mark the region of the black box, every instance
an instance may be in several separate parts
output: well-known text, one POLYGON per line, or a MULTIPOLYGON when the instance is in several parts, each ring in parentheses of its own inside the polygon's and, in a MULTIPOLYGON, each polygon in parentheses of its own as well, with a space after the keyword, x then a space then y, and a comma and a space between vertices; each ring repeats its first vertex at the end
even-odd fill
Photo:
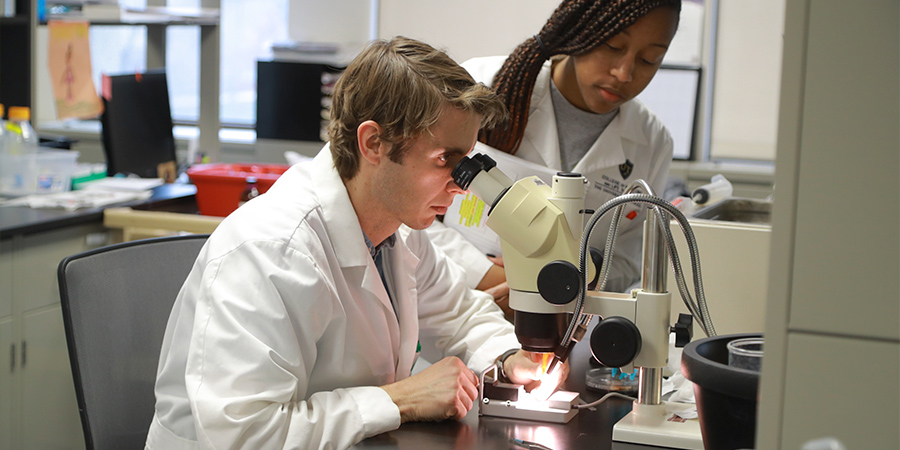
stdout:
POLYGON ((256 130, 258 139, 270 139, 312 141, 322 141, 323 131, 328 121, 331 88, 343 69, 324 64, 286 61, 257 61, 257 103, 256 130))

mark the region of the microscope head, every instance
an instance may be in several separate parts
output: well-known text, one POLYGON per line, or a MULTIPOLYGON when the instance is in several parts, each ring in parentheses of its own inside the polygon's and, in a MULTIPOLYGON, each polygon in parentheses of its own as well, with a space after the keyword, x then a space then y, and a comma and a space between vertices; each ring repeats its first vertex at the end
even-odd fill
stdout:
POLYGON ((510 306, 515 312, 516 335, 525 350, 544 353, 559 352, 560 343, 571 315, 565 312, 564 305, 575 298, 581 283, 576 264, 582 224, 585 184, 584 178, 580 174, 560 173, 554 176, 552 187, 533 175, 514 182, 496 167, 496 162, 487 155, 478 153, 462 159, 452 171, 453 180, 462 188, 472 192, 490 207, 487 224, 500 238, 507 278, 510 289, 510 306), (546 268, 557 268, 560 263, 568 265, 575 277, 561 278, 554 273, 547 276, 546 268), (553 293, 546 289, 540 290, 541 280, 549 280, 553 293))

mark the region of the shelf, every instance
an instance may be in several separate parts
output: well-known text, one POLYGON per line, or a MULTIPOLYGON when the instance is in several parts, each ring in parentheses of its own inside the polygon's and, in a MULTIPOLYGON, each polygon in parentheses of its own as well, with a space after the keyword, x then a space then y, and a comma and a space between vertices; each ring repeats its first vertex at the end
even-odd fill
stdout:
MULTIPOLYGON (((187 19, 179 20, 161 19, 157 20, 148 18, 138 18, 132 19, 130 18, 117 20, 111 19, 96 19, 86 21, 92 26, 177 26, 184 25, 207 26, 218 26, 218 21, 187 19)), ((84 18, 75 16, 66 16, 64 17, 52 17, 48 20, 77 21, 84 21, 84 18)), ((45 27, 48 22, 44 21, 39 24, 45 27)))
MULTIPOLYGON (((148 7, 143 9, 132 9, 122 8, 94 13, 78 13, 59 15, 48 15, 47 20, 59 20, 86 21, 93 25, 184 25, 217 26, 219 22, 219 10, 212 8, 155 7, 148 7)), ((46 21, 40 23, 45 26, 46 21)))
POLYGON ((31 19, 26 15, 20 15, 22 14, 12 17, 0 17, 0 26, 18 25, 25 26, 29 25, 31 19))

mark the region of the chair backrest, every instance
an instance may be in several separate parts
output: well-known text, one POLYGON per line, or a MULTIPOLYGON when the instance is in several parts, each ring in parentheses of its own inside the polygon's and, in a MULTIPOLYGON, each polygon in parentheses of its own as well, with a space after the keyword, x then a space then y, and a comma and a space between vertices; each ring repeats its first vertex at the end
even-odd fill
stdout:
POLYGON ((59 288, 69 354, 87 449, 143 449, 155 407, 154 386, 162 340, 174 301, 208 235, 187 235, 133 241, 109 246, 71 256, 62 260, 58 269, 59 288))

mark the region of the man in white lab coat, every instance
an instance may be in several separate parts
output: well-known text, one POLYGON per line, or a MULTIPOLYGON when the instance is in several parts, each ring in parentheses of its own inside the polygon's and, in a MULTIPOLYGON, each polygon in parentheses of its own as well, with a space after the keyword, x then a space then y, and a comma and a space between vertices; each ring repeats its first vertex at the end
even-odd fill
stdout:
MULTIPOLYGON (((449 174, 458 160, 473 148, 479 128, 501 121, 505 113, 497 97, 444 54, 420 42, 397 37, 389 42, 375 41, 354 60, 334 89, 330 142, 312 161, 293 166, 264 194, 246 203, 222 222, 202 250, 176 301, 164 338, 156 385, 157 409, 146 444, 150 449, 238 448, 346 448, 364 438, 397 428, 404 421, 463 418, 478 397, 475 373, 498 361, 509 380, 524 384, 543 377, 537 356, 520 350, 512 329, 489 295, 466 288, 463 269, 432 245, 424 231, 460 191, 449 174), (438 362, 410 377, 420 344, 426 359, 438 362)), ((555 388, 568 371, 566 367, 540 387, 546 392, 555 388)))

